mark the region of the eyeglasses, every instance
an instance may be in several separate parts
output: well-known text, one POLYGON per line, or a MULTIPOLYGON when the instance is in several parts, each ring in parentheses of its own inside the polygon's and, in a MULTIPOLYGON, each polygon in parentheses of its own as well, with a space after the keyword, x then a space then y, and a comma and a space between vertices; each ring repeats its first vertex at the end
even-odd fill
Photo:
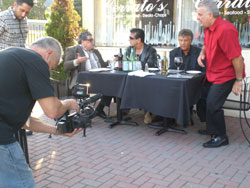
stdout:
POLYGON ((93 42, 95 40, 93 39, 86 39, 86 41, 93 42))
POLYGON ((137 38, 129 36, 130 41, 131 40, 135 40, 137 38))

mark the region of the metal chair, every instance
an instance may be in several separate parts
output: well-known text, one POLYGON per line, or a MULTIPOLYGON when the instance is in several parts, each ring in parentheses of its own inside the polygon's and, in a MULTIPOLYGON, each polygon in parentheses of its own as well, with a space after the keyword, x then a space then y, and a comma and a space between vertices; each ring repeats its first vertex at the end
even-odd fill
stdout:
POLYGON ((239 112, 240 125, 244 136, 248 143, 250 144, 250 141, 247 136, 243 127, 242 121, 244 117, 244 121, 245 120, 248 127, 249 129, 250 127, 250 123, 247 117, 246 113, 250 108, 250 77, 246 77, 243 81, 243 83, 242 94, 240 95, 238 100, 234 99, 228 99, 226 100, 224 105, 223 106, 224 109, 233 110, 238 110, 239 112))

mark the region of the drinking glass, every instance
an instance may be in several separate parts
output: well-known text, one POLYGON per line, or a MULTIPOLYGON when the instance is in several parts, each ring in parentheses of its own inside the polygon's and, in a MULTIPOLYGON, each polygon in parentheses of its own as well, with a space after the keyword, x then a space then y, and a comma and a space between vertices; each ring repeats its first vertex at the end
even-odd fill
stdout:
POLYGON ((108 66, 111 70, 111 72, 116 72, 114 71, 115 67, 115 60, 111 59, 113 60, 108 60, 108 64, 110 64, 108 66))
POLYGON ((181 76, 180 75, 180 74, 179 70, 183 63, 183 58, 181 57, 175 57, 174 60, 174 62, 177 68, 177 77, 181 76))

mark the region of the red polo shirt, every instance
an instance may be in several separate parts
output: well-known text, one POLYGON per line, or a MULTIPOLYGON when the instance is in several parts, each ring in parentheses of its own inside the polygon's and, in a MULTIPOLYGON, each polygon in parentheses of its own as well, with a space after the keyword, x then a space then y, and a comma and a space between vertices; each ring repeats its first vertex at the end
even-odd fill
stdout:
MULTIPOLYGON (((205 36, 204 43, 206 55, 206 76, 208 81, 214 84, 221 84, 236 78, 235 71, 232 63, 232 59, 236 57, 241 56, 241 48, 238 37, 239 35, 237 30, 231 22, 223 20, 221 17, 218 17, 214 23, 210 28, 205 29, 205 36)), ((243 76, 245 76, 245 72, 243 69, 243 76)))

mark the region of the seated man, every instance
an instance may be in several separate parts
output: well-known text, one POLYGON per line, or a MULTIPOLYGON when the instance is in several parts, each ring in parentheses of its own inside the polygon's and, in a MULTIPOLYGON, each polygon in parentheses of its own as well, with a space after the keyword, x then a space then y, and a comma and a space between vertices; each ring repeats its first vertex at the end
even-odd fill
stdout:
POLYGON ((156 50, 152 47, 144 43, 145 34, 143 30, 142 29, 134 28, 130 30, 130 34, 129 39, 130 45, 127 49, 126 54, 127 57, 130 57, 130 54, 133 47, 133 49, 138 60, 141 61, 143 71, 145 69, 145 65, 147 62, 149 68, 150 67, 157 67, 157 54, 156 50))
MULTIPOLYGON (((79 35, 78 45, 66 48, 64 67, 66 70, 70 71, 71 80, 70 81, 70 88, 71 90, 76 83, 77 76, 79 71, 85 71, 96 68, 105 67, 107 66, 102 57, 100 53, 97 49, 94 49, 94 40, 91 33, 89 32, 84 32, 79 35)), ((109 106, 112 98, 113 97, 103 96, 99 104, 96 109, 97 115, 104 119, 108 117, 106 115, 103 110, 105 106, 109 106)))
MULTIPOLYGON (((148 45, 144 43, 145 34, 143 30, 142 29, 134 28, 130 30, 130 34, 129 39, 130 45, 127 49, 126 52, 126 56, 129 57, 133 48, 133 52, 134 51, 137 58, 137 60, 141 61, 142 69, 143 70, 145 70, 145 65, 148 64, 148 67, 157 67, 157 53, 155 49, 149 45, 148 45)), ((144 119, 145 124, 148 121, 145 122, 145 118, 147 119, 148 116, 147 117, 148 111, 144 119)))
POLYGON ((178 37, 178 39, 180 47, 176 48, 171 51, 170 52, 170 62, 169 69, 175 69, 177 68, 174 63, 174 58, 177 57, 182 57, 183 59, 183 64, 180 68, 180 70, 186 70, 184 71, 191 70, 199 70, 205 72, 205 69, 199 66, 197 62, 197 58, 198 58, 201 51, 201 49, 192 45, 193 35, 192 31, 188 29, 183 29, 179 32, 178 37))
MULTIPOLYGON (((177 69, 177 68, 174 63, 174 58, 177 57, 182 57, 183 59, 183 64, 180 68, 180 70, 186 70, 184 71, 191 70, 199 70, 203 72, 205 72, 205 68, 200 67, 197 62, 197 58, 199 57, 201 50, 201 49, 192 45, 193 35, 192 31, 188 29, 183 29, 179 32, 178 36, 179 42, 180 47, 178 47, 170 51, 170 60, 169 69, 177 69)), ((152 120, 151 116, 148 112, 145 116, 144 122, 147 124, 152 122, 152 120)), ((204 120, 200 117, 204 115, 199 111, 199 105, 197 105, 198 113, 200 118, 202 122, 204 120)), ((155 119, 160 120, 162 120, 162 118, 158 116, 157 115, 155 119)), ((173 119, 168 118, 168 121, 174 123, 173 119)), ((193 108, 194 107, 191 107, 191 113, 193 108)))

